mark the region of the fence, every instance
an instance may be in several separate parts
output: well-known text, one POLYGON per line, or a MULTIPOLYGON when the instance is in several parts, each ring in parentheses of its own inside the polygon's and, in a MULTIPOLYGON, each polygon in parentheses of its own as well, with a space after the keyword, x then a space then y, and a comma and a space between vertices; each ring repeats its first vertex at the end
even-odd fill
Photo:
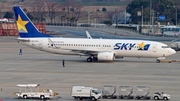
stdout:
MULTIPOLYGON (((0 23, 0 36, 18 36, 19 34, 16 23, 0 23)), ((35 25, 40 32, 45 33, 46 33, 46 24, 44 23, 36 23, 35 25)))

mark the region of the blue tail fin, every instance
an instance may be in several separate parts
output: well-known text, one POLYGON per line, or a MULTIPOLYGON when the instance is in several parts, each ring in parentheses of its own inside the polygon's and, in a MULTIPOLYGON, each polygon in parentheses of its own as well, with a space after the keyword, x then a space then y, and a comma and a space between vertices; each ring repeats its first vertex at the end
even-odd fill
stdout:
POLYGON ((38 30, 32 22, 23 11, 19 6, 14 6, 16 7, 13 7, 14 12, 17 26, 18 28, 19 34, 21 38, 28 38, 43 37, 51 37, 51 36, 44 34, 38 31, 38 30))

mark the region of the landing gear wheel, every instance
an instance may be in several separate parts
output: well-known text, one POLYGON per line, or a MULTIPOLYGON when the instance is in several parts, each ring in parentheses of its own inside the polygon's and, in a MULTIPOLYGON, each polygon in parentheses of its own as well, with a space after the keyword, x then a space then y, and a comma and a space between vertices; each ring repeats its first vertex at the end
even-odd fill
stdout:
POLYGON ((87 57, 87 62, 92 62, 92 58, 90 56, 88 59, 87 57))
POLYGON ((158 59, 157 58, 156 63, 160 63, 161 61, 158 59))
POLYGON ((98 58, 97 57, 93 57, 93 61, 98 61, 98 58))
POLYGON ((43 101, 45 98, 42 94, 40 97, 43 101))

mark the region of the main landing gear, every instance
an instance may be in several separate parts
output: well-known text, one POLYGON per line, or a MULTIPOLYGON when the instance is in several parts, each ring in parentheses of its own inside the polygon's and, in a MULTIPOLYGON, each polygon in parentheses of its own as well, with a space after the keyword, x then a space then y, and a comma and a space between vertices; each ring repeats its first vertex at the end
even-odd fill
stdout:
POLYGON ((156 63, 160 63, 161 61, 162 60, 158 59, 157 58, 156 63))
POLYGON ((87 60, 87 62, 98 61, 98 58, 96 57, 88 57, 87 60))

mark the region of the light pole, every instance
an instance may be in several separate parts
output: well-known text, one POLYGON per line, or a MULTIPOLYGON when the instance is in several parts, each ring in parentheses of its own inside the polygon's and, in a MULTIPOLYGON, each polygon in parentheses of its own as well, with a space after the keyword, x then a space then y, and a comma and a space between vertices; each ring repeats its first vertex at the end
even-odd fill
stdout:
MULTIPOLYGON (((175 8, 174 9, 176 10, 176 27, 177 25, 177 8, 174 6, 170 6, 175 8)), ((166 6, 169 7, 169 5, 166 6)))
POLYGON ((175 8, 176 12, 176 27, 177 25, 177 9, 174 5, 173 7, 175 8))
POLYGON ((152 25, 152 21, 151 17, 152 13, 151 15, 152 11, 151 13, 152 9, 152 0, 150 0, 150 23, 148 24, 152 25))
POLYGON ((125 19, 125 22, 124 22, 126 25, 126 9, 125 11, 125 17, 124 15, 125 19))
POLYGON ((90 11, 88 9, 88 23, 89 25, 90 15, 90 11))
POLYGON ((96 20, 98 19, 94 19, 95 21, 95 29, 96 27, 97 21, 96 20))
POLYGON ((142 7, 142 15, 141 13, 142 19, 142 26, 140 27, 143 27, 143 5, 142 7))

